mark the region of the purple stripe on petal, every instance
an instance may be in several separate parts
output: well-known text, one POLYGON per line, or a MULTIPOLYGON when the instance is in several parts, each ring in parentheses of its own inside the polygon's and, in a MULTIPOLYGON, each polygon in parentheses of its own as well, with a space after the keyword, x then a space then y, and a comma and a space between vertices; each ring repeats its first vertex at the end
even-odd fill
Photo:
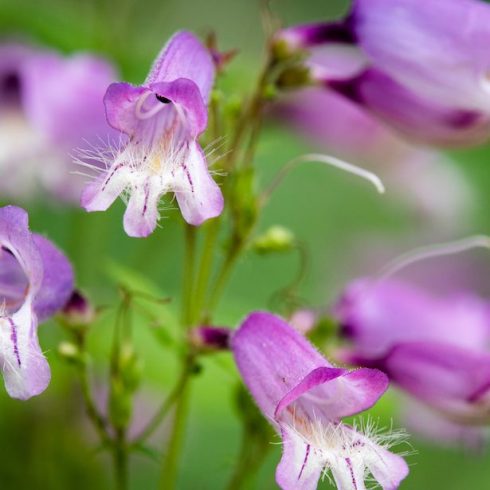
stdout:
POLYGON ((7 321, 9 322, 11 329, 11 333, 10 338, 12 342, 14 352, 17 362, 19 368, 20 368, 22 364, 20 358, 19 349, 18 351, 17 336, 16 327, 12 319, 8 317, 7 321))
POLYGON ((311 446, 308 443, 306 446, 305 456, 300 472, 298 476, 298 480, 300 480, 302 476, 304 471, 307 464, 310 453, 311 446))

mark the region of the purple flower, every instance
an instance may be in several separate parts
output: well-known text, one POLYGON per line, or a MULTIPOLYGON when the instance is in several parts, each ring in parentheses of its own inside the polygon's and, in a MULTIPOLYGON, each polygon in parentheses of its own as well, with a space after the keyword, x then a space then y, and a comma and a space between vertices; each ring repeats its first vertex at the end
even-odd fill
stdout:
POLYGON ((223 198, 219 188, 210 175, 204 154, 197 140, 207 126, 207 105, 214 77, 213 59, 207 50, 191 33, 179 32, 171 39, 156 60, 144 84, 136 87, 126 83, 117 83, 110 86, 104 98, 108 122, 115 128, 128 136, 128 140, 110 163, 110 167, 94 182, 87 186, 82 196, 82 206, 88 211, 105 211, 120 194, 128 196, 127 207, 124 217, 124 228, 128 235, 138 237, 148 236, 155 229, 159 217, 158 206, 161 197, 168 192, 174 192, 185 221, 193 225, 199 225, 204 221, 220 214, 223 207, 223 198))
POLYGON ((356 364, 380 368, 401 388, 453 422, 464 424, 484 425, 490 422, 490 304, 469 293, 437 297, 404 282, 386 279, 378 281, 374 280, 360 280, 348 286, 336 307, 336 315, 343 326, 345 335, 352 341, 352 350, 345 356, 356 364))
POLYGON ((39 394, 46 389, 50 379, 50 368, 38 344, 37 331, 38 321, 44 321, 64 306, 73 289, 73 272, 70 264, 63 254, 47 239, 28 230, 28 214, 20 208, 12 206, 0 207, 0 363, 7 391, 12 398, 26 399, 39 394))
POLYGON ((490 126, 490 55, 486 47, 490 41, 488 26, 490 19, 490 6, 480 0, 460 0, 449 2, 442 0, 427 2, 423 0, 355 0, 349 16, 342 22, 293 27, 282 32, 278 38, 291 48, 345 44, 355 46, 364 60, 356 72, 340 78, 323 69, 315 74, 327 85, 363 107, 394 127, 410 136, 433 143, 448 144, 466 144, 487 138, 490 126))
POLYGON ((70 156, 76 148, 91 148, 100 144, 100 140, 112 140, 116 132, 106 123, 102 99, 108 85, 116 78, 114 68, 107 62, 86 54, 77 54, 66 58, 54 52, 16 44, 5 44, 0 47, 0 171, 10 176, 0 183, 0 192, 16 199, 32 198, 40 188, 61 199, 72 201, 78 199, 81 189, 82 179, 74 175, 76 169, 70 156))
POLYGON ((232 337, 231 345, 240 374, 262 412, 281 435, 283 442, 283 454, 276 473, 276 480, 280 487, 285 490, 314 489, 322 475, 330 470, 338 488, 344 490, 364 488, 365 477, 369 472, 385 490, 397 488, 400 482, 408 474, 408 468, 404 460, 351 427, 341 423, 341 418, 356 414, 373 406, 386 389, 388 384, 386 377, 379 371, 371 369, 348 370, 334 367, 303 337, 285 322, 272 314, 258 312, 250 315, 232 337))

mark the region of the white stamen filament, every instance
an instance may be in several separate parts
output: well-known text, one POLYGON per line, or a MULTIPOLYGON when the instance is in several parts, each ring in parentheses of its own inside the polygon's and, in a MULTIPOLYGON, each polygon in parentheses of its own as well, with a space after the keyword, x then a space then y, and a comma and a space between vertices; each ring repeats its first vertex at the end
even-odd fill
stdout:
POLYGON ((302 155, 291 160, 279 171, 276 177, 270 185, 264 192, 262 198, 262 203, 265 203, 275 189, 282 181, 286 175, 298 165, 304 163, 321 163, 335 167, 347 172, 353 174, 366 180, 373 184, 377 191, 382 195, 385 191, 385 186, 379 177, 375 174, 365 169, 329 155, 312 153, 302 155))
POLYGON ((381 281, 395 274, 404 268, 422 260, 460 253, 476 248, 485 248, 490 249, 490 237, 483 235, 475 235, 458 240, 439 244, 434 244, 417 248, 399 256, 382 268, 377 275, 377 280, 381 281))
MULTIPOLYGON (((366 481, 374 481, 370 476, 370 467, 376 459, 378 465, 385 463, 381 449, 388 450, 392 447, 407 442, 407 433, 402 430, 385 429, 380 430, 370 417, 365 424, 360 420, 360 425, 356 424, 350 426, 339 423, 327 423, 313 416, 313 419, 294 420, 288 427, 292 431, 308 445, 312 448, 311 453, 323 467, 322 471, 323 477, 327 477, 333 484, 329 474, 331 472, 335 479, 344 476, 350 481, 352 474, 346 473, 346 467, 342 468, 344 461, 349 460, 357 470, 357 474, 366 481)), ((413 451, 406 451, 398 454, 402 456, 410 455, 413 451)), ((362 481, 356 481, 361 488, 362 481)))

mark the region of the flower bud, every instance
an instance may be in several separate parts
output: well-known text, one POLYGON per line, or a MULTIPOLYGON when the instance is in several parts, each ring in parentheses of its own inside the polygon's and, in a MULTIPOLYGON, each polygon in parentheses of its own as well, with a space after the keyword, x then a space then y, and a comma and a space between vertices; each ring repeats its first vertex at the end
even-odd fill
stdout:
POLYGON ((74 364, 83 365, 86 359, 85 355, 79 348, 75 343, 70 342, 66 341, 61 341, 58 347, 57 351, 61 358, 69 363, 74 364))
POLYGON ((286 228, 278 225, 271 227, 264 233, 255 239, 252 246, 255 251, 260 254, 263 254, 279 252, 286 252, 291 250, 294 246, 295 242, 295 238, 292 232, 286 228))
POLYGON ((74 290, 66 305, 61 312, 63 322, 70 327, 84 327, 89 325, 94 322, 96 315, 94 307, 84 295, 79 290, 74 290))
POLYGON ((229 346, 229 340, 232 330, 228 328, 224 327, 201 326, 194 329, 190 332, 190 343, 200 351, 206 351, 227 350, 229 346))
POLYGON ((311 69, 306 65, 298 63, 283 70, 277 78, 276 83, 277 88, 282 89, 296 89, 301 88, 312 85, 315 81, 312 76, 311 69))

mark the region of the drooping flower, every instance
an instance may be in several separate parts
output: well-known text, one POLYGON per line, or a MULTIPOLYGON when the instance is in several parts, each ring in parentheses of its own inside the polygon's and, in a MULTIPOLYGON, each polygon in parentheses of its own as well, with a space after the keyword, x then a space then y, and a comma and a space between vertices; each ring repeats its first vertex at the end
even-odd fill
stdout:
POLYGON ((114 128, 127 135, 128 140, 110 163, 110 167, 94 182, 88 185, 82 196, 82 206, 88 211, 102 211, 107 209, 120 194, 128 194, 127 208, 124 217, 124 228, 128 235, 138 237, 148 236, 155 228, 159 217, 158 206, 161 197, 168 192, 174 193, 185 221, 193 225, 199 225, 204 221, 220 214, 223 207, 223 198, 219 188, 210 175, 205 157, 197 139, 207 127, 207 105, 214 77, 214 65, 210 54, 194 35, 187 32, 178 32, 169 42, 157 58, 143 86, 135 86, 125 83, 113 83, 108 89, 104 100, 108 121, 114 128))
POLYGON ((340 75, 324 67, 311 66, 314 77, 402 132, 416 139, 438 144, 467 144, 486 139, 490 131, 490 86, 489 82, 490 54, 485 47, 490 40, 490 34, 487 27, 490 19, 490 6, 479 0, 460 0, 449 2, 442 0, 427 2, 423 0, 354 0, 351 12, 344 21, 292 27, 279 34, 278 40, 291 49, 323 45, 330 49, 337 49, 339 44, 351 46, 357 50, 358 67, 347 74, 340 75))
POLYGON ((6 389, 12 398, 26 399, 39 394, 46 389, 50 379, 50 371, 49 366, 40 348, 37 336, 38 321, 44 321, 62 308, 70 296, 73 289, 73 272, 70 264, 64 255, 47 239, 28 230, 28 215, 23 209, 12 206, 0 207, 0 367, 3 373, 6 389))
POLYGON ((283 439, 283 454, 276 473, 276 481, 283 490, 315 489, 320 477, 330 471, 339 489, 354 490, 364 488, 365 477, 370 473, 384 490, 395 489, 408 473, 407 465, 402 458, 390 452, 377 441, 373 440, 341 422, 341 418, 358 413, 373 406, 386 389, 388 384, 386 377, 379 371, 371 369, 348 370, 334 367, 302 336, 280 318, 268 313, 257 312, 250 315, 232 337, 231 345, 240 374, 262 412, 272 423, 283 439))
POLYGON ((485 426, 490 420, 490 303, 469 292, 439 296, 400 280, 390 279, 378 280, 374 278, 355 281, 346 288, 335 308, 335 313, 343 328, 344 334, 352 343, 351 349, 344 354, 345 358, 358 365, 375 367, 384 371, 395 384, 454 425, 485 426))
POLYGON ((42 191, 47 192, 57 198, 69 201, 77 201, 84 180, 74 174, 80 169, 73 165, 71 154, 78 148, 88 149, 100 145, 100 141, 114 140, 116 133, 106 122, 102 98, 108 85, 116 79, 115 70, 108 62, 87 54, 76 54, 66 58, 55 52, 18 44, 3 44, 0 48, 0 175, 9 177, 0 179, 0 192, 2 196, 17 200, 26 200, 42 191))

